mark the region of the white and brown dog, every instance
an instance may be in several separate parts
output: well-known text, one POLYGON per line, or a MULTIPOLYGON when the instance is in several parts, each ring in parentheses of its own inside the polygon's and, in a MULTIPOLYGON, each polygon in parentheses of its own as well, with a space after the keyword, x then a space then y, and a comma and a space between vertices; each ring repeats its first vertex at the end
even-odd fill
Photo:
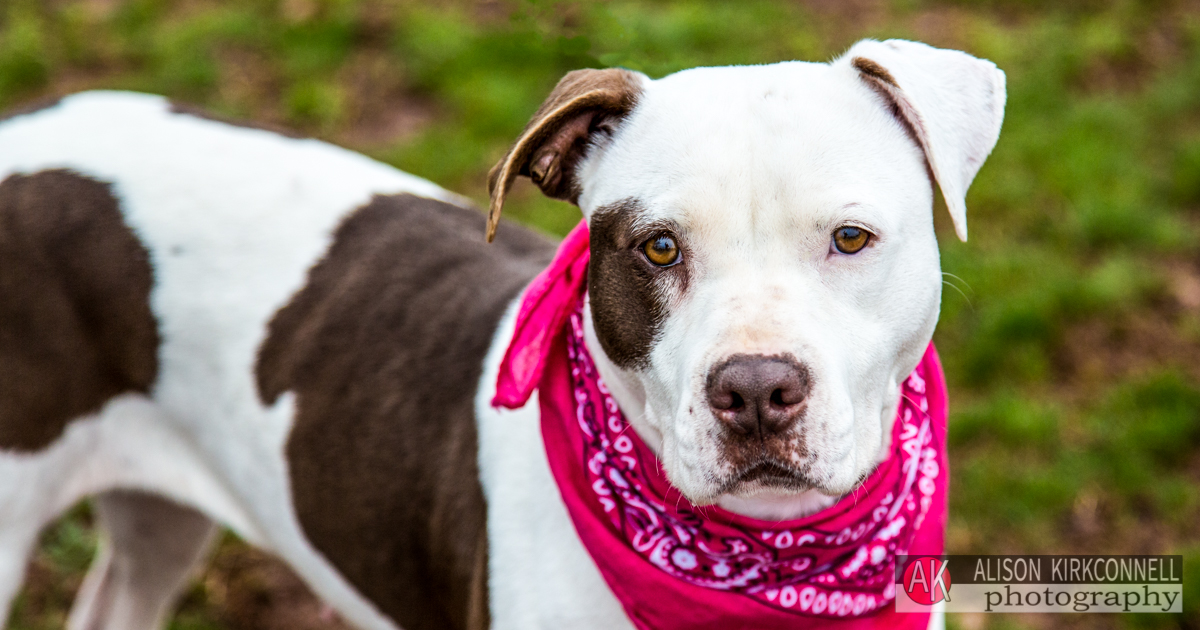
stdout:
MULTIPOLYGON (((500 226, 495 244, 486 245, 484 216, 438 186, 328 144, 225 124, 181 111, 160 97, 93 91, 0 122, 0 623, 4 620, 41 527, 85 496, 93 498, 103 544, 70 615, 75 630, 139 630, 159 627, 219 524, 281 557, 346 619, 363 628, 629 628, 572 527, 542 451, 537 404, 502 413, 490 407, 498 361, 512 333, 513 302, 552 254, 553 243, 515 225, 500 226)), ((586 342, 623 410, 686 498, 759 518, 783 519, 817 511, 854 487, 882 458, 901 382, 919 361, 937 322, 942 284, 931 209, 937 181, 961 239, 966 237, 964 193, 998 138, 1005 99, 1005 77, 991 62, 906 41, 862 41, 834 62, 692 69, 657 80, 626 70, 583 70, 566 75, 491 176, 494 216, 516 176, 529 175, 547 195, 578 204, 592 231, 586 342), (745 446, 723 438, 729 424, 714 412, 711 372, 734 357, 791 356, 785 368, 742 365, 729 395, 755 400, 802 372, 804 414, 775 420, 771 471, 745 469, 745 446)), ((738 423, 765 423, 750 404, 738 423)))

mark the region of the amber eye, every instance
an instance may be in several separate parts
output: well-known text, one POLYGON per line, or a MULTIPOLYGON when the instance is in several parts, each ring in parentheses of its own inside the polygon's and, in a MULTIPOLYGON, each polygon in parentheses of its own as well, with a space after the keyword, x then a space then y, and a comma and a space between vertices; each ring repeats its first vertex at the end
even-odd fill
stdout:
POLYGON ((861 250, 869 243, 871 235, 866 230, 852 226, 845 226, 836 230, 834 234, 834 245, 839 252, 846 254, 855 254, 861 250))
POLYGON ((680 258, 680 254, 675 238, 668 234, 661 234, 650 239, 643 244, 642 248, 643 252, 649 261, 653 264, 662 267, 670 266, 678 262, 680 258))

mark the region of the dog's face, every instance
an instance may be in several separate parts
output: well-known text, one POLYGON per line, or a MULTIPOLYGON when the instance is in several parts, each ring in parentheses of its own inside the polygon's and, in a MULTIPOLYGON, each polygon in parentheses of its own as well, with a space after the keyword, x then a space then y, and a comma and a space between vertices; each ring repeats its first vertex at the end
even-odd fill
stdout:
POLYGON ((704 505, 724 496, 788 495, 814 489, 831 496, 847 493, 876 465, 887 446, 901 382, 918 362, 932 335, 939 309, 941 277, 932 213, 931 173, 943 190, 960 236, 965 238, 964 192, 997 138, 1003 109, 1004 77, 992 64, 958 53, 906 42, 862 42, 834 63, 691 69, 657 81, 623 70, 574 72, 563 80, 505 160, 493 172, 493 213, 515 174, 528 174, 550 195, 577 202, 590 223, 592 257, 589 272, 590 340, 604 352, 598 361, 632 421, 659 451, 670 480, 691 502, 704 505))
POLYGON ((862 81, 822 65, 797 63, 757 68, 716 68, 685 71, 648 85, 635 110, 616 133, 610 148, 588 163, 580 202, 590 221, 592 251, 589 293, 594 333, 608 358, 644 391, 644 422, 661 436, 661 456, 673 483, 693 501, 713 500, 719 494, 816 488, 830 495, 846 492, 875 463, 894 415, 898 384, 915 366, 931 336, 938 312, 941 278, 931 213, 932 191, 922 153, 862 81))

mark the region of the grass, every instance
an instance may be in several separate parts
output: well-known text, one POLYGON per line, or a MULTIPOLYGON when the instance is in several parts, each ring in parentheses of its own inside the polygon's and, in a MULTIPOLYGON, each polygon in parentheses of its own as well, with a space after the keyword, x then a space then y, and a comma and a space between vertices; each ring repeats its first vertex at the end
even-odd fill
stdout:
MULTIPOLYGON (((571 68, 621 65, 658 76, 690 66, 832 58, 860 37, 908 37, 993 59, 1008 74, 1009 100, 1001 141, 969 193, 971 242, 957 243, 941 208, 936 215, 948 284, 936 339, 950 380, 953 484, 949 544, 952 552, 1182 553, 1188 560, 1184 615, 951 616, 957 628, 1200 628, 1200 190, 1200 7, 1192 0, 1133 1, 919 0, 832 2, 552 2, 545 0, 433 3, 341 0, 246 0, 239 2, 140 0, 9 0, 0 7, 0 107, 85 88, 110 87, 158 92, 230 115, 285 127, 339 142, 483 201, 485 171, 498 159, 557 79, 571 68)), ((83 507, 50 529, 35 562, 36 581, 23 595, 11 622, 21 630, 58 626, 94 542, 83 507)), ((527 184, 513 193, 510 215, 552 234, 564 234, 579 219, 574 207, 542 198, 527 184)), ((240 627, 209 588, 191 591, 175 628, 240 627)), ((253 552, 227 540, 215 562, 253 552)))

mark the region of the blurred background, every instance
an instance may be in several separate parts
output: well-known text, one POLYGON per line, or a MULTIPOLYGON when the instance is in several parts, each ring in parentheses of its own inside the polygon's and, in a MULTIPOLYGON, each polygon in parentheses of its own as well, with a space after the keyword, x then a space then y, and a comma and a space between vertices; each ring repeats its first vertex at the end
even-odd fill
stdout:
MULTIPOLYGON (((916 39, 991 59, 1008 73, 1008 106, 1001 140, 968 194, 971 242, 958 243, 941 206, 935 210, 947 280, 937 341, 950 383, 951 509, 948 544, 951 553, 1166 553, 1186 556, 1184 615, 951 615, 951 628, 1200 628, 1200 156, 1200 1, 864 0, 590 3, 519 0, 423 2, 393 0, 0 0, 0 109, 18 108, 82 89, 115 88, 161 93, 226 117, 325 139, 357 150, 485 202, 485 175, 561 75, 574 68, 624 66, 658 77, 691 66, 831 59, 862 37, 916 39)), ((190 588, 171 627, 175 630, 344 628, 282 564, 226 535, 206 570, 190 588)), ((85 503, 47 530, 9 623, 18 630, 59 629, 97 542, 85 503)), ((560 236, 579 220, 575 207, 544 199, 526 181, 513 194, 506 215, 560 236)))

